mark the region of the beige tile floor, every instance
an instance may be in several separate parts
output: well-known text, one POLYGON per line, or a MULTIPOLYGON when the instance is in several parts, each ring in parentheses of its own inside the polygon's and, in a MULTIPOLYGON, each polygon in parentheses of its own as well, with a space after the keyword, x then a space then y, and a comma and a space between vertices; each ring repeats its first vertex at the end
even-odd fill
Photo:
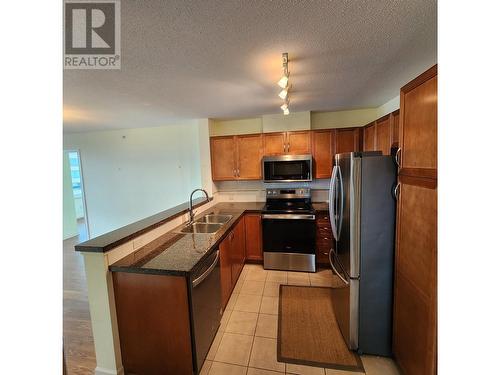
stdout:
MULTIPOLYGON (((332 274, 330 270, 323 270, 314 274, 294 272, 274 271, 265 270, 259 265, 250 265, 246 264, 234 289, 226 308, 218 331, 201 372, 204 375, 274 375, 283 374, 308 375, 354 375, 358 373, 283 363, 276 361, 278 314, 279 284, 322 286, 336 286, 340 282, 332 274)), ((362 356, 362 361, 367 375, 400 375, 392 359, 372 356, 362 356)))

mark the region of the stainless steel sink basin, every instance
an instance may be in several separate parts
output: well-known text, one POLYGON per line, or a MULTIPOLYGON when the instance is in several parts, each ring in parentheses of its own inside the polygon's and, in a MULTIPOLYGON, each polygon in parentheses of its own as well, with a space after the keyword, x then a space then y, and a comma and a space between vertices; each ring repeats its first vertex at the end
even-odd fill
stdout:
POLYGON ((185 233, 214 233, 218 231, 222 226, 224 224, 218 223, 208 223, 196 222, 194 223, 189 225, 181 229, 180 232, 185 233))
POLYGON ((203 223, 216 223, 223 224, 230 220, 232 217, 232 215, 224 215, 212 214, 208 214, 201 218, 196 220, 196 222, 203 223))

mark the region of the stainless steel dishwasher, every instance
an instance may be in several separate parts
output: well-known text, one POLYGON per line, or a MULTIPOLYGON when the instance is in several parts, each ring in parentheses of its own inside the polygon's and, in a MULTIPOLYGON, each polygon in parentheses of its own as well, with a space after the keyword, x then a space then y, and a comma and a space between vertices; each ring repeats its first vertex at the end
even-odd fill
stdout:
POLYGON ((193 357, 194 373, 197 374, 200 372, 213 340, 220 325, 222 313, 221 302, 221 292, 220 269, 219 250, 217 249, 194 269, 189 280, 190 284, 191 316, 193 357))

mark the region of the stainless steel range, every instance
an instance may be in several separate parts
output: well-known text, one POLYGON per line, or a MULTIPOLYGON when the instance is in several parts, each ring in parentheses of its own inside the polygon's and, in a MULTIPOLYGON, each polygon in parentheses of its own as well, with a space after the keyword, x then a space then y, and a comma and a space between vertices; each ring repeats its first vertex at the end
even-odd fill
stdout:
POLYGON ((311 192, 309 188, 277 188, 275 189, 266 189, 266 205, 262 217, 263 248, 265 269, 315 272, 315 213, 311 203, 311 192))

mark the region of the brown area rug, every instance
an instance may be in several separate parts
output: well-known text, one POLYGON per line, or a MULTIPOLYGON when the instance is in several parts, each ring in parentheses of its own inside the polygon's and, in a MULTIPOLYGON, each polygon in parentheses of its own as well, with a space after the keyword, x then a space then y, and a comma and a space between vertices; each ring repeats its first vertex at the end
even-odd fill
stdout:
POLYGON ((282 285, 280 287, 277 349, 278 361, 304 365, 323 367, 347 371, 364 372, 363 364, 357 353, 349 350, 343 338, 337 323, 333 308, 332 288, 324 287, 313 287, 282 285))

